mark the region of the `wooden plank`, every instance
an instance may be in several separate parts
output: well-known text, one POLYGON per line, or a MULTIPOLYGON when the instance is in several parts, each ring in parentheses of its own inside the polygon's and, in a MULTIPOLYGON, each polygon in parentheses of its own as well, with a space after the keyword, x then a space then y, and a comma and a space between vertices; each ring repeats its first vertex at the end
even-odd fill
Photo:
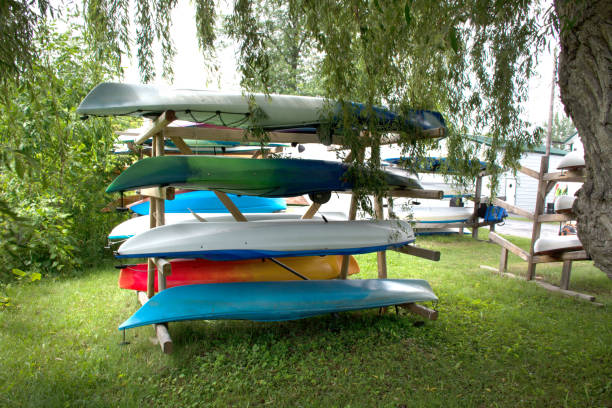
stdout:
POLYGON ((539 173, 536 171, 526 167, 522 166, 518 169, 518 171, 531 177, 537 179, 539 179, 539 173))
POLYGON ((549 165, 549 155, 546 155, 541 158, 540 174, 536 196, 536 204, 534 214, 534 219, 536 220, 533 224, 529 255, 526 279, 530 280, 534 279, 536 271, 536 263, 533 262, 534 252, 535 252, 534 247, 535 243, 540 236, 541 228, 541 223, 537 221, 538 217, 543 214, 545 204, 547 180, 546 182, 543 178, 546 173, 547 173, 549 165))
MULTIPOLYGON (((478 214, 478 210, 480 206, 482 191, 482 177, 478 177, 476 181, 475 194, 473 199, 474 203, 474 208, 472 216, 474 222, 478 222, 479 219, 478 214)), ((478 233, 479 233, 478 229, 479 229, 477 225, 475 225, 472 230, 472 239, 478 239, 478 233)))
MULTIPOLYGON (((156 336, 161 348, 162 352, 166 354, 171 354, 173 350, 172 344, 172 340, 170 336, 168 331, 167 324, 156 324, 153 325, 156 332, 156 336)), ((143 305, 150 299, 145 292, 138 291, 137 296, 139 302, 143 305)))
POLYGON ((156 198, 166 200, 173 200, 175 197, 175 187, 150 187, 152 188, 147 188, 136 190, 136 194, 137 193, 143 196, 148 197, 156 198))
POLYGON ((117 208, 121 207, 125 207, 128 205, 141 200, 143 198, 138 195, 130 195, 128 196, 124 196, 123 199, 119 198, 108 203, 107 206, 100 211, 104 213, 113 211, 117 208))
POLYGON ((588 255, 583 249, 579 251, 570 251, 561 253, 558 255, 537 255, 533 256, 532 261, 534 264, 541 263, 559 262, 568 261, 572 261, 589 260, 591 259, 588 255))
POLYGON ((527 211, 516 206, 510 204, 497 198, 492 199, 492 204, 501 207, 505 209, 521 216, 523 216, 533 221, 534 219, 534 215, 528 211, 527 211))
POLYGON ((320 203, 316 203, 314 201, 305 213, 301 218, 302 219, 312 219, 319 209, 320 209, 321 205, 320 203))
POLYGON ((227 195, 226 193, 214 190, 215 194, 228 210, 237 221, 242 222, 247 222, 246 218, 240 211, 227 195))
POLYGON ((508 249, 502 246, 501 249, 500 259, 499 268, 499 273, 501 274, 506 272, 507 271, 508 253, 508 249))
POLYGON ((152 126, 138 137, 134 143, 137 145, 141 145, 147 140, 152 137, 163 129, 169 124, 177 119, 174 111, 168 110, 163 113, 153 122, 152 126))
POLYGON ((548 283, 540 281, 534 282, 539 286, 547 290, 554 292, 559 293, 579 299, 591 302, 594 302, 595 296, 585 294, 569 290, 566 290, 548 283))
POLYGON ((444 193, 442 190, 437 190, 415 189, 392 189, 387 193, 392 197, 412 198, 433 199, 443 199, 444 193))
POLYGON ((175 137, 170 136, 172 137, 169 137, 179 150, 181 154, 189 155, 193 155, 194 154, 192 150, 184 141, 181 137, 173 136, 175 137))
POLYGON ((446 223, 417 223, 415 223, 419 225, 414 227, 418 230, 429 229, 435 229, 456 228, 467 228, 472 227, 475 225, 468 222, 446 223))
POLYGON ((155 272, 156 274, 155 264, 152 258, 149 258, 147 262, 147 292, 145 295, 149 298, 153 297, 155 294, 155 272))
POLYGON ((584 182, 586 177, 584 170, 570 170, 566 171, 547 173, 543 175, 543 180, 557 182, 555 181, 572 182, 584 182))
POLYGON ((411 245, 407 245, 391 249, 404 254, 415 256, 433 261, 439 261, 441 256, 440 251, 436 251, 423 248, 411 245))
POLYGON ((523 278, 514 274, 506 272, 502 273, 499 273, 499 269, 486 265, 479 265, 480 268, 483 269, 493 272, 500 275, 500 276, 505 277, 522 280, 524 280, 523 278))
POLYGON ((574 218, 571 214, 567 214, 557 213, 555 214, 543 214, 538 217, 538 222, 557 222, 569 221, 573 220, 575 217, 574 218))
POLYGON ((171 275, 171 263, 167 260, 163 258, 154 258, 154 262, 157 269, 159 271, 164 275, 162 276, 167 276, 171 275))
MULTIPOLYGON (((350 255, 344 255, 342 258, 342 262, 340 275, 340 279, 347 279, 350 259, 350 255)), ((351 197, 351 199, 349 211, 348 220, 351 221, 356 219, 357 209, 357 200, 354 194, 351 197)))
POLYGON ((529 255, 526 251, 507 240, 503 238, 496 233, 492 231, 489 235, 489 240, 495 243, 500 245, 521 258, 526 261, 529 259, 529 255))
MULTIPOLYGON (((194 127, 166 127, 167 137, 177 136, 186 139, 213 140, 220 141, 251 141, 260 142, 258 138, 247 134, 246 130, 240 129, 208 128, 194 127)), ((309 143, 322 144, 318 134, 312 134, 281 132, 272 131, 267 133, 269 143, 294 143, 305 144, 309 143)), ((444 137, 445 132, 443 128, 434 129, 419 131, 415 139, 432 139, 444 137)), ((381 144, 391 144, 396 143, 400 138, 399 134, 388 134, 390 135, 382 138, 381 144)), ((332 135, 330 144, 343 145, 343 135, 332 135)))
MULTIPOLYGON (((387 279, 387 272, 386 251, 378 251, 377 254, 378 278, 381 279, 387 279)), ((374 201, 374 208, 377 220, 384 220, 383 200, 382 196, 377 196, 374 201)))
POLYGON ((561 276, 560 285, 561 289, 568 290, 569 288, 570 278, 571 274, 572 260, 568 260, 563 262, 562 274, 561 276))
POLYGON ((421 305, 414 303, 408 303, 402 304, 396 306, 404 308, 413 313, 428 319, 434 321, 438 319, 438 311, 430 309, 421 305))

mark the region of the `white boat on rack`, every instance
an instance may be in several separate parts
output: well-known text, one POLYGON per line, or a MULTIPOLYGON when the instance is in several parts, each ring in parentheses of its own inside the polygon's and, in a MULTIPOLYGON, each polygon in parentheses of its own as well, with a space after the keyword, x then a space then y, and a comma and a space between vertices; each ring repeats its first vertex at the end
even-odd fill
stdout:
POLYGON ((154 257, 191 258, 199 258, 223 261, 228 260, 320 255, 347 255, 382 251, 390 248, 403 246, 414 242, 414 234, 408 222, 399 220, 345 221, 302 220, 297 221, 281 221, 186 223, 161 226, 137 235, 127 240, 119 247, 116 256, 120 258, 154 257))

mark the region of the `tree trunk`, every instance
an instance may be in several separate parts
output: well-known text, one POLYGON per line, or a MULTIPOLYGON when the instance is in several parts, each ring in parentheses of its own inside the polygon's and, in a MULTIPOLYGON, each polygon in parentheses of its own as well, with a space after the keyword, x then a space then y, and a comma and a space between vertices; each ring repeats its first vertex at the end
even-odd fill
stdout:
POLYGON ((612 280, 612 73, 612 3, 608 0, 582 1, 566 0, 555 0, 555 8, 559 19, 561 50, 559 62, 559 82, 561 97, 567 113, 573 121, 584 144, 587 180, 578 192, 574 207, 578 223, 578 235, 586 250, 594 260, 596 266, 606 273, 612 280))

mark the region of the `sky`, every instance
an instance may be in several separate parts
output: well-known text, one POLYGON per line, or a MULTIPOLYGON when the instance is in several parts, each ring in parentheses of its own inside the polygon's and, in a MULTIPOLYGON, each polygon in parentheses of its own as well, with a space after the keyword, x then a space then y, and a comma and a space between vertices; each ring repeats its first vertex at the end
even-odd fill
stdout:
MULTIPOLYGON (((189 0, 180 0, 172 13, 173 24, 171 29, 171 33, 177 52, 174 62, 174 79, 172 83, 168 83, 159 76, 154 83, 158 85, 170 86, 178 88, 205 89, 227 91, 240 91, 240 76, 235 58, 236 48, 230 44, 217 49, 217 57, 220 69, 216 75, 206 74, 204 59, 198 48, 194 15, 194 8, 189 0)), ((525 119, 536 125, 542 125, 546 123, 549 115, 550 95, 553 64, 552 52, 547 50, 541 55, 536 70, 536 74, 529 82, 529 95, 525 106, 525 119)), ((123 81, 129 83, 140 83, 140 78, 135 58, 122 61, 125 71, 123 81)), ((562 107, 557 86, 555 90, 555 111, 560 111, 562 107)), ((156 56, 158 60, 157 66, 161 68, 161 60, 158 52, 156 56)), ((224 10, 230 10, 229 2, 224 10)))

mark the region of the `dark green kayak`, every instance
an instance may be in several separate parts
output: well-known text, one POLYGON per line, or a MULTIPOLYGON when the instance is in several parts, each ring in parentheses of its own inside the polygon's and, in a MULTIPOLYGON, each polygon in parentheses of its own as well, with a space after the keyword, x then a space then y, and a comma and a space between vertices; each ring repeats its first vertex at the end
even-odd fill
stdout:
MULTIPOLYGON (((288 197, 306 194, 350 190, 353 186, 347 179, 346 173, 350 166, 343 163, 319 160, 285 159, 258 159, 205 156, 161 156, 143 159, 135 163, 114 180, 108 188, 107 192, 123 191, 155 186, 178 186, 187 188, 216 190, 239 195, 254 195, 266 197, 288 197)), ((420 184, 406 173, 385 171, 387 184, 396 188, 421 188, 420 184)))

